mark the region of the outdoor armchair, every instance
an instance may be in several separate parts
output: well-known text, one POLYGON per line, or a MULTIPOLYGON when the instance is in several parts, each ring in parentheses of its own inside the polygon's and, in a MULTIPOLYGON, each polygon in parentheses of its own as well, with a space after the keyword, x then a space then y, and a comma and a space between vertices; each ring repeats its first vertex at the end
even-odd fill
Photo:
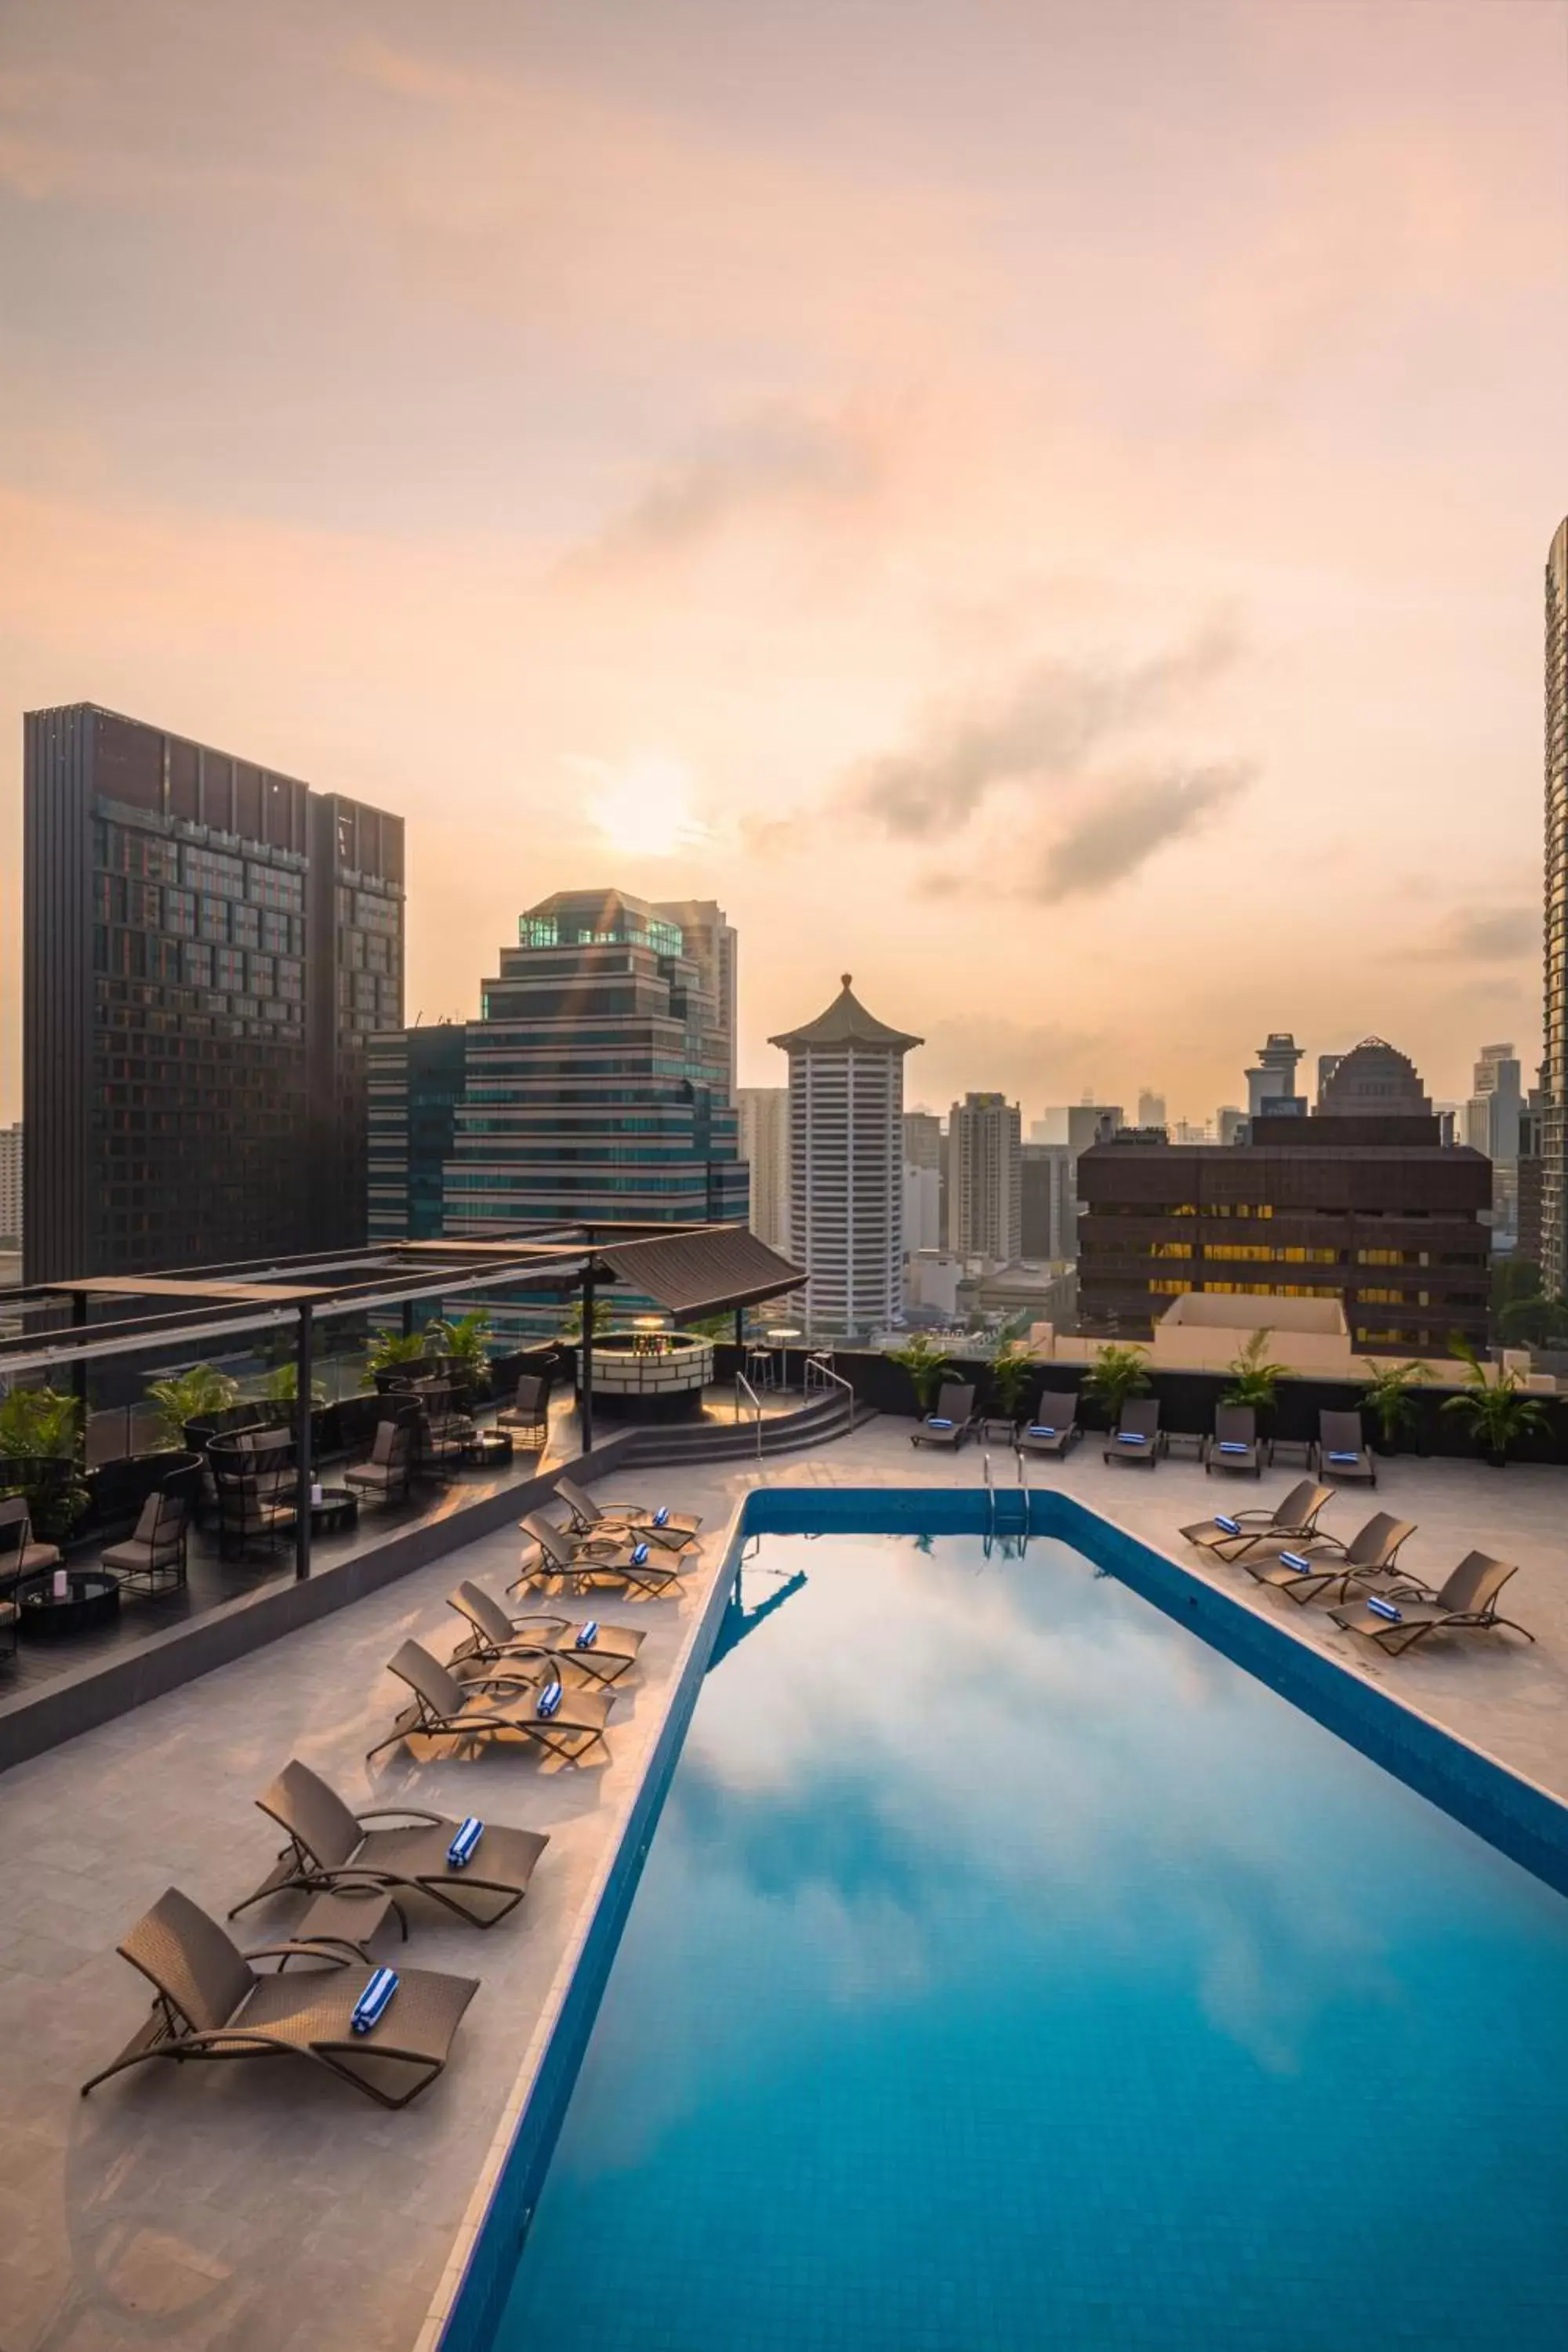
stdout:
POLYGON ((160 1488, 145 1499, 134 1532, 121 1543, 103 1550, 100 1567, 116 1575, 123 1585, 139 1586, 150 1593, 184 1587, 186 1580, 186 1541, 191 1507, 184 1493, 167 1494, 160 1488))
POLYGON ((384 1419, 377 1425, 372 1450, 367 1459, 344 1470, 344 1486, 357 1494, 386 1501, 406 1498, 410 1486, 413 1431, 408 1425, 384 1419))

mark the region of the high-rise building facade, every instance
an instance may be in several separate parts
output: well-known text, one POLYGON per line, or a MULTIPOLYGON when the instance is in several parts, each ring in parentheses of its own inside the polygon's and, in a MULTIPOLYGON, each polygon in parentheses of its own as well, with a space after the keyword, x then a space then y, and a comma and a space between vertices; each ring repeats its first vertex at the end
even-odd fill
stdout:
POLYGON ((0 1248, 20 1245, 23 1228, 23 1128, 19 1123, 0 1129, 0 1248))
POLYGON ((1544 1039, 1541 1145, 1541 1243, 1543 1286, 1549 1297, 1568 1294, 1568 520, 1563 520, 1552 539, 1545 575, 1544 912, 1544 1039))
MULTIPOLYGON (((555 893, 520 918, 518 946, 500 950, 498 972, 483 982, 479 1020, 377 1041, 373 1052, 370 1192, 373 1239, 407 1234, 482 1236, 531 1224, 747 1222, 747 1177, 727 1083, 732 1041, 702 962, 687 954, 683 931, 664 909, 614 889, 555 893)), ((497 1332, 513 1338, 552 1324, 555 1307, 520 1296, 493 1302, 497 1332)))
POLYGON ((1005 1265, 1020 1256, 1022 1234, 1022 1149, 1020 1108, 997 1093, 971 1093, 950 1109, 947 1136, 947 1244, 950 1251, 963 1257, 980 1256, 1005 1265))
MULTIPOLYGON (((1196 1290, 1256 1297, 1262 1324, 1269 1296, 1341 1300, 1356 1351, 1445 1356, 1456 1329, 1483 1349, 1489 1338, 1490 1166, 1480 1153, 1443 1145, 1428 1104, 1426 1111, 1342 1108, 1254 1118, 1246 1144, 1202 1149, 1110 1140, 1080 1158, 1079 1307, 1085 1330, 1145 1338, 1174 1297, 1196 1290)), ((1373 1099, 1391 1084, 1426 1100, 1410 1063, 1376 1040, 1343 1057, 1334 1080, 1352 1105, 1361 1086, 1373 1099)))
POLYGON ((902 1299, 903 1056, 923 1041, 876 1021, 857 1000, 846 974, 837 998, 818 1019, 770 1039, 789 1055, 791 1160, 791 1255, 808 1271, 805 1311, 813 1335, 868 1334, 889 1325, 900 1313, 902 1299))
POLYGON ((24 958, 25 1272, 29 1282, 353 1247, 365 1238, 365 1040, 403 1023, 405 872, 402 819, 90 704, 31 712, 26 719, 24 958))
POLYGON ((751 1230, 766 1244, 787 1255, 789 1194, 789 1100, 787 1087, 740 1087, 735 1097, 739 1118, 740 1156, 749 1168, 751 1230))
POLYGON ((1248 1090, 1248 1115, 1252 1117, 1305 1112, 1306 1101, 1296 1093, 1296 1072, 1302 1055, 1291 1033, 1270 1033, 1258 1053, 1257 1066, 1245 1073, 1248 1090))
POLYGON ((1166 1100, 1164 1095, 1150 1087, 1140 1089, 1137 1100, 1137 1123, 1142 1127, 1162 1127, 1167 1125, 1166 1100))
POLYGON ((1036 1262, 1072 1261, 1077 1255, 1076 1205, 1074 1192, 1074 1157, 1066 1144, 1024 1143, 1021 1155, 1021 1230, 1019 1256, 1036 1262))

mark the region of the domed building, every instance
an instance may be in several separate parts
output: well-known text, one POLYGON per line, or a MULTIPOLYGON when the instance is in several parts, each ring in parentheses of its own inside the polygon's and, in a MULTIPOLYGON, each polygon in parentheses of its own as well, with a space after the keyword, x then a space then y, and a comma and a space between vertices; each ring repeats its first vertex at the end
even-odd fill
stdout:
POLYGON ((1431 1117, 1433 1108, 1411 1059, 1379 1037, 1371 1036, 1340 1057, 1320 1089, 1318 1116, 1373 1116, 1431 1117))

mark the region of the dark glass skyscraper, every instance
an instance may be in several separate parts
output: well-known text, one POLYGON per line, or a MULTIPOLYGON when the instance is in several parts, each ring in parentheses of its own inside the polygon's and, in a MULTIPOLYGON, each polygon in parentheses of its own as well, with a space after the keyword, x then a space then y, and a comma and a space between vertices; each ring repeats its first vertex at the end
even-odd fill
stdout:
POLYGON ((402 819, 85 703, 27 714, 25 773, 25 1278, 33 1282, 349 1247, 364 1239, 364 1043, 370 1034, 403 1023, 404 844, 402 819))
MULTIPOLYGON (((518 947, 501 950, 499 971, 483 983, 481 1018, 462 1025, 374 1040, 371 1048, 370 1237, 485 1235, 526 1224, 746 1221, 749 1190, 730 1089, 735 935, 711 901, 681 907, 655 905, 611 889, 555 894, 521 917, 518 947)), ((496 1305, 496 1325, 521 1330, 533 1317, 496 1305)))

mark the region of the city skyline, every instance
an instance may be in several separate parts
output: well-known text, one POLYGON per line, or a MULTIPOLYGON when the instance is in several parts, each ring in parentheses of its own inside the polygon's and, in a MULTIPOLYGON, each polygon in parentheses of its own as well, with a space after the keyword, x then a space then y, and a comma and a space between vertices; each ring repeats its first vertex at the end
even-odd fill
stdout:
MULTIPOLYGON (((1474 1040, 1539 1034, 1542 565, 1566 504, 1559 388, 1568 363, 1568 197, 1559 163, 1562 9, 1000 7, 977 43, 969 12, 933 5, 913 42, 879 4, 787 26, 664 0, 637 15, 475 5, 453 26, 402 5, 239 16, 67 1, 16 28, 0 127, 12 427, 0 492, 13 560, 0 591, 0 814, 16 828, 22 711, 89 696, 408 816, 410 1018, 465 1011, 485 941, 552 889, 613 882, 658 900, 716 898, 753 946, 741 1004, 740 1083, 779 1082, 766 1039, 847 967, 927 1045, 910 1064, 910 1095, 942 1104, 979 1087, 1032 1103, 1096 1088, 1129 1104, 1154 1068, 1174 1112, 1231 1101, 1257 1010, 1238 1009, 1232 911, 1300 887, 1336 949, 1292 979, 1297 1034, 1341 1049, 1371 1030, 1399 1039, 1444 1097, 1462 1098, 1474 1040)), ((14 858, 0 1011, 0 1121, 20 1113, 14 858)))

